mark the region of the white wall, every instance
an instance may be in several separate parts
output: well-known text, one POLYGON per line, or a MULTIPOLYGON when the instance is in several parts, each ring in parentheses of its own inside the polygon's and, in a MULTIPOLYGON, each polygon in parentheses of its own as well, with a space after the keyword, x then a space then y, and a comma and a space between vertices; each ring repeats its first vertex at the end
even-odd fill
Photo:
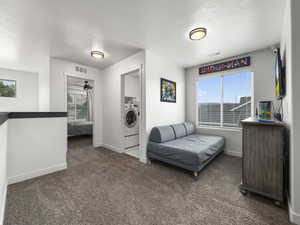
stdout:
MULTIPOLYGON (((121 61, 109 67, 104 70, 103 85, 103 91, 102 89, 103 97, 103 105, 104 103, 103 112, 103 145, 108 148, 115 151, 122 152, 122 133, 121 104, 121 74, 122 74, 138 69, 145 64, 145 53, 146 52, 142 51, 121 61)), ((144 95, 142 92, 142 99, 144 95)), ((143 124, 140 126, 143 127, 143 124)), ((141 79, 143 80, 143 76, 141 79)))
POLYGON ((143 65, 142 78, 142 101, 142 120, 140 125, 142 131, 141 150, 142 148, 141 161, 146 162, 146 145, 148 141, 148 136, 153 126, 185 122, 185 77, 184 70, 166 58, 159 56, 148 50, 146 50, 125 59, 120 62, 109 67, 104 72, 103 93, 105 108, 104 106, 103 123, 103 140, 104 146, 116 151, 122 151, 122 138, 121 99, 121 74, 123 74, 136 69, 143 65), (177 84, 177 103, 170 103, 160 102, 160 78, 164 78, 175 81, 177 84))
POLYGON ((103 94, 103 72, 97 69, 85 66, 62 60, 51 58, 50 63, 50 111, 67 111, 66 97, 67 89, 66 80, 66 76, 71 76, 85 79, 94 80, 94 119, 93 138, 93 142, 94 146, 101 146, 103 143, 102 137, 103 138, 102 130, 103 124, 102 120, 103 114, 102 116, 104 106, 102 92, 103 94), (84 67, 87 68, 88 73, 86 74, 75 71, 76 66, 84 67))
POLYGON ((130 97, 134 97, 138 100, 139 100, 140 92, 140 81, 139 76, 130 74, 125 76, 125 96, 130 97))
POLYGON ((290 184, 289 197, 289 211, 291 223, 300 224, 300 178, 299 180, 300 172, 300 154, 299 150, 300 146, 300 120, 299 116, 300 106, 299 98, 300 94, 300 73, 299 75, 300 67, 300 48, 299 44, 300 36, 300 17, 299 13, 300 7, 300 2, 297 0, 288 0, 285 12, 284 24, 282 30, 281 50, 286 60, 286 95, 283 102, 284 108, 284 120, 288 125, 290 137, 289 138, 290 145, 289 154, 289 170, 290 174, 289 180, 290 184))
POLYGON ((10 42, 7 43, 6 46, 1 46, 0 61, 0 68, 5 68, 9 69, 22 71, 26 71, 38 74, 38 80, 39 84, 38 86, 39 90, 38 92, 39 106, 38 111, 49 111, 49 54, 43 49, 38 49, 34 47, 33 40, 28 41, 28 46, 22 46, 22 47, 26 49, 17 48, 17 45, 10 42), (32 48, 28 47, 29 46, 32 46, 32 48))
POLYGON ((16 82, 16 98, 6 97, 0 97, 0 110, 4 112, 30 111, 39 111, 39 78, 37 73, 26 72, 22 71, 11 70, 0 68, 0 79, 15 80, 16 82))
MULTIPOLYGON (((146 93, 146 136, 147 140, 151 130, 154 126, 165 125, 184 122, 185 120, 185 76, 184 69, 172 62, 167 58, 159 56, 152 52, 148 50, 146 50, 146 93), (160 78, 165 78, 172 81, 176 81, 176 86, 177 96, 176 103, 169 103, 160 101, 160 78)), ((146 158, 146 155, 142 156, 146 158)))
POLYGON ((7 184, 7 121, 1 125, 0 126, 0 225, 2 225, 4 220, 4 215, 6 198, 7 184))
MULTIPOLYGON (((245 56, 251 55, 251 66, 238 69, 230 71, 226 71, 218 74, 225 74, 243 71, 248 71, 253 72, 254 77, 253 78, 254 105, 256 105, 259 100, 272 100, 276 105, 275 88, 274 61, 275 59, 271 49, 268 48, 246 54, 245 56)), ((186 120, 196 123, 197 117, 196 94, 196 80, 199 76, 198 74, 198 70, 201 65, 200 65, 186 69, 186 105, 187 103, 186 112, 186 120)), ((200 128, 197 130, 201 133, 205 133, 215 135, 223 135, 226 139, 226 147, 225 151, 229 154, 237 156, 241 156, 242 152, 242 137, 241 130, 225 129, 205 128, 200 128)), ((215 75, 219 73, 215 73, 211 75, 215 75)))
POLYGON ((7 159, 8 182, 9 184, 29 179, 38 176, 61 170, 66 169, 67 165, 66 159, 67 147, 67 117, 59 117, 55 118, 36 118, 14 119, 8 119, 8 133, 7 135, 8 139, 7 144, 8 148, 7 159))

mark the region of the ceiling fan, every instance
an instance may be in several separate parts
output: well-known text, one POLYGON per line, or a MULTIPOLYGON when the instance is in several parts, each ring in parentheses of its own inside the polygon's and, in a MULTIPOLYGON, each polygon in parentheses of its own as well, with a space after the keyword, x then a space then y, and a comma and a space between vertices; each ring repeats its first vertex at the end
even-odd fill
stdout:
POLYGON ((84 83, 83 89, 85 90, 89 90, 94 88, 90 85, 89 85, 88 81, 84 81, 85 85, 84 83))

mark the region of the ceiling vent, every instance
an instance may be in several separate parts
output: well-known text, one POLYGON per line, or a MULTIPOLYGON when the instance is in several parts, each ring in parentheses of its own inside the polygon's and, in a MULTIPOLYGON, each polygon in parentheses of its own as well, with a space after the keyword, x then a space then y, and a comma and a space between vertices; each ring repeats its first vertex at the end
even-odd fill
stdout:
POLYGON ((84 73, 87 74, 87 68, 82 67, 78 66, 76 66, 75 69, 76 72, 84 73))

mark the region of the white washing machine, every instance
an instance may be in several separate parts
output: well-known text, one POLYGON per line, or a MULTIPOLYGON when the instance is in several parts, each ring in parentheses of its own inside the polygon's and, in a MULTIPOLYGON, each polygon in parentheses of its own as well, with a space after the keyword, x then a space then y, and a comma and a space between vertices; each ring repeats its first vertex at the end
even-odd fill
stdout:
POLYGON ((124 115, 123 122, 124 120, 124 136, 139 134, 139 109, 138 104, 131 102, 125 104, 124 115))
POLYGON ((131 101, 125 104, 123 121, 124 123, 124 131, 125 145, 125 149, 129 149, 133 147, 137 147, 139 144, 139 103, 136 101, 131 101))

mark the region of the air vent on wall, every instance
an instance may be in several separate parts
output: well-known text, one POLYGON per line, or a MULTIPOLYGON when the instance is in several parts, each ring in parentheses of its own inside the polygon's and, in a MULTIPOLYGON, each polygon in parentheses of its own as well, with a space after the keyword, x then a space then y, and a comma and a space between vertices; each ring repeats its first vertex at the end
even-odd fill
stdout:
POLYGON ((87 73, 87 68, 79 67, 81 66, 76 66, 75 69, 75 71, 82 73, 86 73, 85 74, 87 73))

